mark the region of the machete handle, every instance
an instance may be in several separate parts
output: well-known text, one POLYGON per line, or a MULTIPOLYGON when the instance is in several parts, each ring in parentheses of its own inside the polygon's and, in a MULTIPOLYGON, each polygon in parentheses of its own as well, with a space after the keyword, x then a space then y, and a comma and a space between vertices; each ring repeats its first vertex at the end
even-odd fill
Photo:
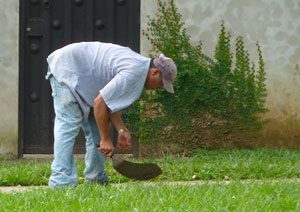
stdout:
MULTIPOLYGON (((114 150, 113 153, 113 155, 109 158, 113 158, 113 157, 115 154, 114 150)), ((96 147, 99 148, 100 146, 100 144, 97 144, 96 147)))

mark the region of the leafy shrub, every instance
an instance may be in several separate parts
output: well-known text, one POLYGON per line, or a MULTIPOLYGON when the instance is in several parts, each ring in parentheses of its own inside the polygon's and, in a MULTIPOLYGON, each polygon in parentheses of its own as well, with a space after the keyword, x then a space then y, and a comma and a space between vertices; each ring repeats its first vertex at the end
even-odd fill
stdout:
POLYGON ((131 123, 139 133, 139 137, 146 140, 150 137, 154 135, 165 126, 171 123, 178 124, 183 128, 189 124, 193 116, 203 113, 210 113, 214 115, 228 120, 232 123, 238 123, 249 127, 254 125, 258 127, 261 122, 257 115, 266 112, 265 102, 265 98, 267 94, 265 83, 266 77, 261 49, 259 43, 256 44, 259 58, 257 70, 253 62, 250 66, 249 53, 245 48, 242 35, 236 38, 235 47, 235 56, 231 50, 231 37, 230 33, 226 31, 224 22, 222 20, 218 42, 215 49, 214 58, 211 58, 202 53, 202 42, 195 46, 190 43, 190 36, 187 34, 182 17, 175 5, 173 0, 165 1, 157 0, 157 11, 154 18, 148 17, 149 21, 146 30, 143 30, 143 35, 147 37, 151 43, 153 47, 149 55, 154 58, 161 51, 167 56, 172 58, 176 63, 178 70, 178 75, 174 85, 175 89, 175 94, 169 94, 163 89, 145 94, 135 106, 135 110, 124 115, 129 119, 136 118, 131 123), (149 110, 152 111, 152 115, 144 116, 149 110), (154 115, 159 110, 161 110, 160 115, 154 115), (150 105, 154 107, 145 108, 150 105))

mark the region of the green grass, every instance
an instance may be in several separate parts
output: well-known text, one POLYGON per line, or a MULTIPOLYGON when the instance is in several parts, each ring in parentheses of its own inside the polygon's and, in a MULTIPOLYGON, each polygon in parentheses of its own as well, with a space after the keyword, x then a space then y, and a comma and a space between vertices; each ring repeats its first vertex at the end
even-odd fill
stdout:
MULTIPOLYGON (((281 149, 277 150, 269 149, 257 149, 255 150, 200 150, 195 154, 188 158, 182 157, 166 156, 162 159, 150 160, 140 160, 137 162, 148 161, 155 162, 161 166, 164 173, 153 181, 178 181, 201 180, 221 180, 226 179, 230 180, 251 179, 275 179, 300 178, 300 149, 281 149)), ((47 185, 48 180, 50 173, 50 161, 24 160, 16 160, 12 161, 0 160, 0 185, 4 186, 11 185, 47 185)), ((110 182, 114 183, 119 182, 128 182, 130 180, 122 176, 114 171, 110 163, 106 163, 106 171, 110 178, 110 182)), ((77 163, 80 184, 84 181, 83 176, 84 162, 80 160, 77 163)))
POLYGON ((231 179, 235 180, 244 179, 264 179, 287 178, 300 178, 300 149, 289 150, 287 149, 276 150, 268 149, 246 150, 214 150, 210 151, 206 150, 199 150, 193 157, 185 159, 180 158, 178 159, 174 159, 170 157, 159 161, 159 164, 164 168, 165 172, 159 179, 186 180, 191 180, 194 175, 197 179, 208 180, 214 180, 231 179))
POLYGON ((40 188, 35 190, 24 192, 4 193, 0 193, 1 211, 156 211, 160 212, 167 211, 300 211, 300 187, 299 183, 285 182, 245 183, 235 182, 227 185, 223 184, 185 185, 168 185, 158 182, 153 185, 147 185, 140 183, 131 182, 126 184, 115 186, 102 186, 82 184, 75 188, 59 189, 40 188))

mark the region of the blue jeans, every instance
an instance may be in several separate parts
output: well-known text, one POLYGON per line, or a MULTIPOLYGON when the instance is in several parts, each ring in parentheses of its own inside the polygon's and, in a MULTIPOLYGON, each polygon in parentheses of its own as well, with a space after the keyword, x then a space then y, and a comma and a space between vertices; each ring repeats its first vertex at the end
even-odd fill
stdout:
POLYGON ((79 105, 69 88, 63 83, 58 82, 51 74, 49 79, 51 84, 55 115, 54 132, 54 159, 51 166, 51 175, 49 181, 49 186, 53 188, 55 187, 70 186, 76 186, 78 182, 78 177, 73 155, 73 149, 76 137, 78 136, 80 128, 82 128, 84 132, 86 141, 85 168, 84 173, 86 181, 106 184, 108 182, 108 178, 104 171, 105 157, 97 148, 97 144, 99 143, 100 139, 98 128, 94 116, 91 114, 87 122, 83 122, 83 116, 79 105))

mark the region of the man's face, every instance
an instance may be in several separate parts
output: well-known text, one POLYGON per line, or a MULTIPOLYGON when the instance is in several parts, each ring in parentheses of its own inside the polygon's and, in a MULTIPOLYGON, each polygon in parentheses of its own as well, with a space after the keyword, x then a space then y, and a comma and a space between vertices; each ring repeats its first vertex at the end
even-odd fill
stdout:
POLYGON ((145 85, 145 87, 147 90, 151 90, 158 89, 164 86, 163 85, 162 75, 159 69, 157 68, 152 68, 150 69, 149 69, 145 85))

